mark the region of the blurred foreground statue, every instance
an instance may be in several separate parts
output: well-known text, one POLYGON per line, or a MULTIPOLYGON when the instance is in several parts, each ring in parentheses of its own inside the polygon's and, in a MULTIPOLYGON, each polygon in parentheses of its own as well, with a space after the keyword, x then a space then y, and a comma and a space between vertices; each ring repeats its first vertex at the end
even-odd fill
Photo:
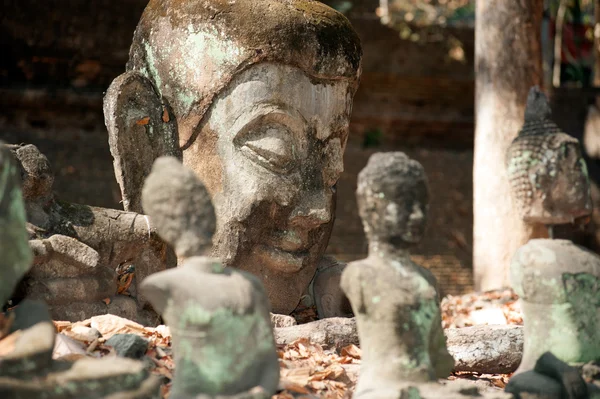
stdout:
POLYGON ((155 223, 159 234, 175 248, 178 257, 184 260, 181 266, 149 276, 142 282, 142 291, 164 318, 173 333, 173 348, 176 367, 171 396, 179 399, 195 398, 198 394, 232 396, 243 394, 259 397, 269 397, 274 394, 279 382, 279 364, 272 330, 267 296, 260 280, 250 273, 223 267, 219 259, 201 256, 210 247, 212 235, 215 229, 215 218, 208 193, 193 172, 185 168, 175 157, 159 157, 142 190, 142 206, 155 223))
MULTIPOLYGON (((213 254, 227 265, 251 272, 263 282, 274 312, 290 314, 308 291, 328 242, 334 220, 336 183, 341 172, 353 97, 358 85, 362 52, 358 37, 345 16, 315 0, 276 0, 198 1, 150 0, 136 29, 126 72, 114 80, 105 97, 104 110, 116 175, 121 188, 125 210, 141 212, 141 188, 154 159, 164 154, 178 157, 203 181, 212 198, 217 218, 213 254)), ((314 285, 314 300, 328 317, 343 314, 345 309, 332 309, 331 304, 340 303, 339 284, 323 280, 314 285)), ((338 281, 340 273, 331 273, 335 269, 321 267, 329 271, 326 277, 338 281)))
POLYGON ((31 399, 35 398, 54 399, 160 399, 159 390, 161 378, 150 373, 143 362, 117 357, 106 357, 99 359, 84 357, 74 362, 65 360, 53 360, 52 354, 55 346, 56 331, 46 305, 39 301, 24 300, 1 319, 0 341, 2 349, 0 353, 0 397, 4 399, 31 399), (2 336, 5 331, 8 335, 2 336))
POLYGON ((18 283, 31 266, 32 254, 28 244, 28 237, 25 227, 26 217, 22 195, 18 165, 8 148, 0 141, 0 249, 0 303, 2 307, 10 297, 18 283))

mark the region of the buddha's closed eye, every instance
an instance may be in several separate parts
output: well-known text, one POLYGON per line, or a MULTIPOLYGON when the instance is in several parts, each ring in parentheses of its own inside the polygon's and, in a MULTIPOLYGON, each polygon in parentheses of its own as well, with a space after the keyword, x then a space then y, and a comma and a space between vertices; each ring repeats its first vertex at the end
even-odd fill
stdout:
POLYGON ((261 126, 247 133, 242 135, 236 143, 241 152, 253 161, 274 172, 280 174, 289 174, 295 166, 297 158, 294 149, 292 134, 285 126, 277 124, 270 124, 261 126))

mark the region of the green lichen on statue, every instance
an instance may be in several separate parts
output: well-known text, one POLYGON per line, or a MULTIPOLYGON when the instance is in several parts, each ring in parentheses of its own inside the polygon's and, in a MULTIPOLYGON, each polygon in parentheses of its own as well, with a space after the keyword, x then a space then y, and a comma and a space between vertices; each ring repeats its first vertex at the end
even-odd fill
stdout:
POLYGON ((269 62, 298 67, 311 77, 322 79, 339 79, 358 80, 362 52, 358 36, 345 16, 319 1, 307 0, 239 0, 235 2, 220 0, 209 2, 173 0, 151 0, 146 8, 134 35, 127 70, 145 72, 151 79, 160 94, 170 102, 178 119, 194 112, 204 114, 216 93, 224 89, 234 76, 258 63, 269 62), (194 81, 197 87, 185 83, 194 81))
POLYGON ((552 240, 536 239, 530 241, 516 252, 511 265, 511 280, 514 290, 521 299, 525 333, 523 357, 518 372, 530 370, 543 353, 550 351, 561 360, 568 363, 579 363, 600 359, 600 321, 598 317, 600 306, 600 259, 597 255, 566 240, 552 240))
POLYGON ((230 309, 221 308, 213 312, 201 308, 194 304, 190 304, 183 312, 179 321, 179 327, 173 332, 179 336, 179 347, 176 353, 181 357, 175 385, 182 391, 189 392, 199 389, 208 394, 215 394, 234 393, 226 391, 239 380, 243 379, 249 373, 256 372, 251 369, 257 359, 269 355, 273 348, 272 343, 272 334, 269 326, 265 324, 262 316, 255 313, 243 314, 236 314, 230 309), (205 334, 208 345, 198 345, 198 338, 200 334, 205 334), (248 340, 248 336, 253 338, 255 345, 241 345, 240 343, 248 340), (197 327, 206 322, 206 331, 199 331, 197 327), (221 355, 227 352, 227 356, 221 355))
POLYGON ((0 304, 3 305, 9 298, 18 282, 29 269, 33 258, 28 242, 28 235, 25 228, 26 216, 20 184, 19 171, 10 150, 0 141, 0 263, 0 304))

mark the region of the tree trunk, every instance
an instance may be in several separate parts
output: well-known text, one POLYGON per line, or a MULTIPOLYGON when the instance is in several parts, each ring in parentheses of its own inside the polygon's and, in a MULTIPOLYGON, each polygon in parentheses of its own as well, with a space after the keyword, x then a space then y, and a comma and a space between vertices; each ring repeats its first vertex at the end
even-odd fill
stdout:
POLYGON ((559 6, 555 22, 554 56, 553 81, 553 87, 560 87, 560 79, 562 59, 563 27, 564 29, 565 16, 567 8, 567 0, 561 0, 559 6))
MULTIPOLYGON (((593 52, 594 60, 593 83, 593 87, 600 87, 600 0, 594 0, 594 39, 593 52)), ((600 108, 600 96, 597 96, 595 103, 597 108, 600 108)))
POLYGON ((476 120, 474 170, 474 243, 473 260, 476 290, 489 290, 509 285, 508 274, 510 260, 516 249, 535 236, 543 236, 543 232, 536 233, 522 222, 511 200, 509 184, 505 169, 505 154, 508 147, 519 131, 524 119, 524 108, 529 87, 542 84, 542 67, 540 38, 543 0, 489 0, 476 2, 475 55, 476 87, 476 120))

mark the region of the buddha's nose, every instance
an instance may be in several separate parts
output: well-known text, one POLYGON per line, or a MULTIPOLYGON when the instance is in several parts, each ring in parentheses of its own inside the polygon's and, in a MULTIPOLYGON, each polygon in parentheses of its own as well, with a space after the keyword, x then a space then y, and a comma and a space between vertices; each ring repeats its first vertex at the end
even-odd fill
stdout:
POLYGON ((328 189, 322 189, 320 190, 315 190, 303 193, 297 205, 293 210, 289 217, 291 226, 301 227, 310 229, 315 228, 323 224, 330 222, 332 218, 332 192, 328 189))

